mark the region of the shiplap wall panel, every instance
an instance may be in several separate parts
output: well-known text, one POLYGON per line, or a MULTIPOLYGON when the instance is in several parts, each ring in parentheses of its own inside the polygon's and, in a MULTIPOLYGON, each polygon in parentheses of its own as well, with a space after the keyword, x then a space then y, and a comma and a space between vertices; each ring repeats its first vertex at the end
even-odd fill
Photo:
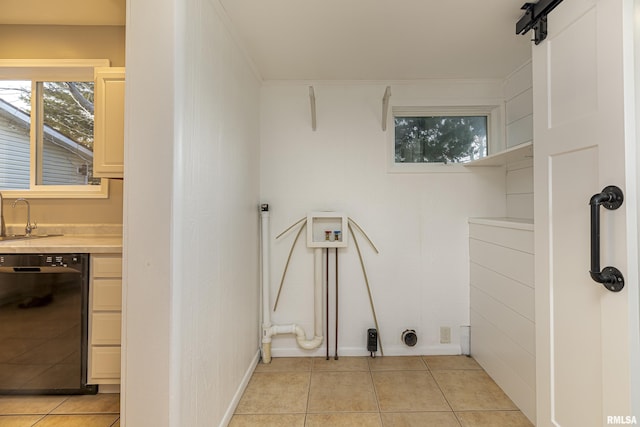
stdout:
POLYGON ((531 61, 528 62, 512 73, 505 82, 504 89, 505 99, 511 99, 524 91, 528 88, 532 86, 532 68, 531 61))
POLYGON ((473 239, 478 240, 492 244, 501 246, 532 254, 534 253, 534 242, 533 235, 530 231, 514 228, 506 228, 480 224, 472 224, 470 226, 470 235, 473 239))
POLYGON ((535 424, 536 407, 535 388, 535 382, 529 383, 523 378, 531 375, 524 372, 533 370, 533 375, 535 379, 535 360, 531 361, 527 355, 521 356, 517 362, 517 350, 512 352, 507 340, 503 334, 476 312, 471 310, 471 323, 473 328, 471 344, 474 358, 483 367, 508 395, 511 399, 530 420, 535 424), (528 363, 527 369, 518 369, 513 366, 519 366, 522 360, 528 363))
POLYGON ((535 326, 533 322, 520 314, 510 309, 503 304, 488 295, 476 287, 471 287, 470 293, 474 308, 478 313, 482 313, 485 318, 497 327, 513 342, 522 348, 528 353, 533 356, 535 353, 535 326))
POLYGON ((471 238, 469 243, 470 247, 470 257, 471 261, 489 268, 517 281, 532 287, 534 286, 533 275, 534 267, 533 265, 534 259, 532 254, 481 241, 471 238))
POLYGON ((507 145, 507 149, 533 140, 533 115, 529 115, 524 117, 506 125, 507 145))
POLYGON ((496 355, 512 372, 526 383, 529 388, 534 389, 536 380, 535 357, 513 342, 509 338, 501 329, 476 311, 472 311, 471 315, 477 326, 478 331, 474 332, 474 337, 478 343, 487 343, 492 353, 496 355), (486 332, 486 336, 482 334, 486 332))
POLYGON ((534 289, 478 264, 471 263, 470 270, 471 286, 479 289, 506 306, 515 312, 519 313, 529 320, 534 321, 535 317, 534 289))
POLYGON ((507 195, 506 199, 507 203, 507 216, 514 218, 533 218, 534 198, 533 193, 528 194, 511 194, 507 195))
POLYGON ((532 115, 533 95, 533 90, 530 86, 522 92, 507 100, 506 117, 506 123, 512 123, 521 119, 532 115))
MULTIPOLYGON (((532 67, 530 61, 508 77, 504 85, 506 120, 506 146, 510 148, 526 142, 533 141, 532 67)), ((533 218, 533 159, 526 161, 507 165, 507 192, 506 196, 507 208, 507 216, 521 218, 533 218)))
POLYGON ((510 164, 507 169, 507 173, 509 177, 507 181, 507 194, 528 194, 533 193, 533 182, 531 178, 531 170, 533 163, 531 158, 531 160, 520 162, 516 164, 510 164))
POLYGON ((471 354, 531 421, 535 422, 535 318, 533 225, 530 221, 510 221, 503 219, 488 219, 469 220, 470 275, 471 354))

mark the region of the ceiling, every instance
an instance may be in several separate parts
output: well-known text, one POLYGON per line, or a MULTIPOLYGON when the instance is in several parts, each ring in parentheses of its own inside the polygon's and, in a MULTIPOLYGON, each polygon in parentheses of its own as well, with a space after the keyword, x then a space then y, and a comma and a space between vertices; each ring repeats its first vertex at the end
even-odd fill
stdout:
POLYGON ((525 0, 231 0, 220 0, 237 35, 264 80, 393 80, 443 78, 503 78, 528 60, 531 50, 530 35, 522 36, 515 34, 515 23, 524 14, 520 9, 525 0))
MULTIPOLYGON (((525 0, 208 0, 222 4, 237 39, 249 55, 264 80, 403 80, 445 78, 504 78, 530 58, 530 36, 515 35, 515 22, 524 14, 520 9, 525 0)), ((69 25, 125 25, 125 0, 92 0, 89 8, 85 0, 3 0, 0 24, 69 25)))

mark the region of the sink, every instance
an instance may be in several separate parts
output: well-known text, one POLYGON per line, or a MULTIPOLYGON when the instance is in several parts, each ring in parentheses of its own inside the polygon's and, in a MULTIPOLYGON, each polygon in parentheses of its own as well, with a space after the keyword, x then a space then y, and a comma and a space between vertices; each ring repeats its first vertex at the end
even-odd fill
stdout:
POLYGON ((2 241, 21 240, 28 240, 49 237, 53 237, 62 236, 62 234, 36 234, 28 236, 26 235, 13 234, 5 236, 0 236, 0 242, 2 241))

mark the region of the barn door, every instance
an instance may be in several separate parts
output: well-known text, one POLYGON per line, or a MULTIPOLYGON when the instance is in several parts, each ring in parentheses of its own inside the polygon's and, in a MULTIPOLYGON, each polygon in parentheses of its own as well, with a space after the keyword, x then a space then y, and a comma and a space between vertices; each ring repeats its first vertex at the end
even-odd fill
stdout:
MULTIPOLYGON (((638 283, 629 283, 619 291, 595 282, 589 273, 592 266, 591 211, 589 203, 592 197, 610 186, 635 192, 635 188, 627 188, 627 175, 635 171, 635 163, 625 163, 625 147, 632 132, 625 132, 625 98, 632 89, 624 77, 626 56, 622 45, 630 41, 625 32, 632 19, 632 0, 569 0, 561 3, 548 17, 548 38, 533 48, 535 216, 536 238, 536 301, 537 426, 601 426, 631 419, 632 412, 630 400, 629 286, 636 287, 638 283)), ((627 218, 636 217, 635 204, 622 201, 620 208, 610 209, 598 204, 601 267, 614 266, 628 278, 627 218)))

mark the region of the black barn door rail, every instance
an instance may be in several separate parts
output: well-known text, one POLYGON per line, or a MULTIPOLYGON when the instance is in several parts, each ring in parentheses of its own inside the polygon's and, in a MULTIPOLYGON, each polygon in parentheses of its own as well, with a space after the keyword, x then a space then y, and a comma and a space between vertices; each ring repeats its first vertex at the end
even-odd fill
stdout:
POLYGON ((547 15, 563 0, 541 0, 537 3, 525 3, 520 9, 525 10, 525 14, 519 19, 516 25, 516 34, 526 34, 529 30, 534 29, 534 41, 536 45, 542 42, 547 37, 547 15))

